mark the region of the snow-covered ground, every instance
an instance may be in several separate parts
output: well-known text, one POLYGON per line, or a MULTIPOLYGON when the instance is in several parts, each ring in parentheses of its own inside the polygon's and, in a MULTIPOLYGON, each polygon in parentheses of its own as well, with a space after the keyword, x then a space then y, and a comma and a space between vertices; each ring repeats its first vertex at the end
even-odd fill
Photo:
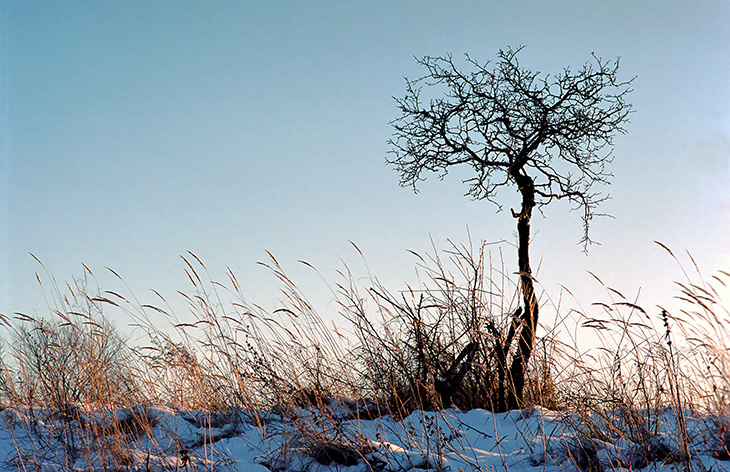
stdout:
POLYGON ((209 413, 198 411, 178 411, 165 407, 140 407, 129 410, 103 410, 72 406, 65 416, 51 410, 8 408, 0 411, 0 471, 57 471, 68 470, 157 471, 328 471, 500 471, 640 470, 655 471, 684 470, 730 471, 730 463, 726 447, 730 445, 730 435, 722 425, 728 423, 715 416, 686 417, 686 435, 681 434, 681 423, 671 409, 663 410, 642 428, 625 424, 625 418, 617 416, 613 422, 595 419, 579 421, 576 415, 533 408, 496 414, 484 410, 429 412, 415 412, 401 421, 388 415, 369 420, 353 418, 352 411, 333 401, 331 409, 315 410, 289 409, 279 413, 247 412, 209 413), (692 461, 683 461, 688 450, 692 461), (625 432, 636 431, 632 440, 625 432))

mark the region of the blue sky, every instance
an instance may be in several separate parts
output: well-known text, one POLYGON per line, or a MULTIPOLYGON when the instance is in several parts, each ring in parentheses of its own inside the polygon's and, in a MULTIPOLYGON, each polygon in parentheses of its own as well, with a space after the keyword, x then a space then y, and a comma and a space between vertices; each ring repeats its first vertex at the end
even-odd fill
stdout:
MULTIPOLYGON (((670 258, 651 241, 660 240, 678 252, 690 251, 707 274, 730 267, 730 5, 725 1, 510 2, 378 1, 365 2, 231 1, 200 2, 174 1, 7 1, 0 6, 2 184, 0 254, 0 313, 44 311, 45 303, 33 273, 39 269, 29 252, 40 258, 60 282, 81 274, 83 262, 98 275, 103 288, 117 289, 118 283, 104 275, 104 266, 113 267, 143 301, 152 287, 171 297, 188 287, 180 256, 190 249, 204 260, 214 278, 223 279, 226 266, 236 273, 248 299, 264 306, 275 306, 279 284, 257 263, 271 251, 311 298, 329 309, 327 292, 318 277, 296 260, 311 262, 328 282, 335 283, 343 260, 361 274, 365 272, 348 240, 358 243, 372 272, 395 290, 414 278, 414 258, 405 250, 428 251, 432 243, 447 249, 446 238, 463 244, 469 231, 473 239, 515 241, 515 222, 508 212, 497 213, 489 203, 467 200, 457 175, 425 181, 418 194, 398 186, 398 174, 385 163, 391 121, 398 115, 392 96, 404 95, 404 76, 415 78, 421 73, 413 56, 467 53, 484 62, 502 47, 524 45, 521 64, 550 74, 588 61, 592 52, 607 59, 620 56, 622 78, 637 76, 631 98, 635 108, 627 134, 616 139, 611 199, 598 209, 616 217, 594 222, 591 234, 600 244, 581 254, 581 218, 559 202, 533 220, 533 266, 541 262, 538 280, 554 297, 563 283, 588 305, 598 293, 587 269, 628 295, 641 291, 645 304, 667 304, 672 281, 682 276, 670 258)), ((507 190, 503 198, 517 206, 518 195, 507 190)), ((515 249, 503 244, 508 265, 515 249)))

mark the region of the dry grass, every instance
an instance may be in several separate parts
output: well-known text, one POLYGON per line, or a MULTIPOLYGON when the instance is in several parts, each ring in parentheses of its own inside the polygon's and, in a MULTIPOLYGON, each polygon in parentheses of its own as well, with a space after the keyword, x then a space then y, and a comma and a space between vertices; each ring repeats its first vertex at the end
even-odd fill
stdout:
MULTIPOLYGON (((351 274, 347 274, 346 283, 339 286, 340 304, 345 318, 351 322, 358 341, 355 351, 361 391, 376 399, 391 412, 404 416, 416 409, 432 410, 454 405, 462 409, 482 408, 492 410, 503 410, 507 391, 510 387, 505 372, 516 347, 513 323, 518 298, 515 284, 508 276, 501 257, 494 261, 487 245, 483 243, 477 247, 452 245, 442 259, 436 250, 432 256, 416 255, 421 285, 393 293, 375 281, 364 291, 357 287, 351 274)), ((531 404, 555 405, 549 360, 550 340, 545 336, 537 346, 536 361, 528 374, 527 389, 531 404)))
MULTIPOLYGON (((691 459, 699 453, 693 449, 694 438, 689 437, 687 421, 703 415, 712 419, 705 436, 717 438, 716 457, 726 456, 727 442, 724 433, 729 425, 728 396, 730 385, 730 350, 728 344, 730 318, 719 291, 727 289, 730 274, 720 271, 709 280, 704 280, 692 257, 688 256, 695 271, 687 272, 682 267, 686 280, 677 283, 679 308, 674 314, 660 306, 645 309, 616 290, 606 286, 596 277, 606 290, 607 301, 594 303, 600 314, 588 316, 585 311, 574 313, 575 321, 586 334, 594 336, 598 345, 589 351, 568 347, 553 362, 565 362, 569 365, 555 381, 560 389, 561 402, 572 413, 565 416, 583 436, 574 445, 585 466, 589 468, 591 451, 595 452, 594 442, 621 439, 643 445, 626 464, 618 464, 625 468, 641 468, 654 461, 667 463, 680 462, 692 467, 691 459), (671 440, 669 444, 658 439, 661 432, 671 440)), ((678 260, 667 247, 658 242, 678 264, 678 260)))
MULTIPOLYGON (((15 418, 34 439, 30 450, 19 450, 15 462, 29 470, 51 462, 67 468, 81 460, 92 470, 129 470, 150 465, 152 458, 176 453, 179 464, 197 464, 198 470, 214 470, 214 466, 192 457, 182 446, 173 452, 154 445, 149 434, 156 418, 147 405, 170 405, 177 409, 204 411, 209 426, 222 414, 229 421, 246 421, 263 428, 272 412, 285 419, 284 428, 264 433, 285 437, 280 448, 268 452, 271 468, 278 468, 296 454, 315 458, 320 463, 350 464, 363 460, 372 449, 350 420, 389 414, 402 418, 417 410, 438 410, 444 407, 499 409, 508 387, 503 370, 514 350, 509 332, 519 298, 515 284, 498 256, 483 243, 476 247, 451 245, 450 250, 424 257, 414 253, 422 283, 393 292, 368 277, 365 287, 346 265, 334 291, 342 319, 336 326, 317 312, 272 255, 266 265, 282 284, 282 305, 271 313, 246 301, 235 274, 228 272, 225 283, 215 281, 194 253, 182 258, 193 289, 181 293, 190 315, 178 316, 160 293, 155 304, 142 304, 133 297, 96 288, 92 272, 86 268, 82 277, 62 287, 47 273, 49 301, 47 317, 0 317, 10 340, 1 350, 0 405, 26 408, 30 415, 15 418), (107 320, 131 318, 139 340, 132 346, 107 320), (50 414, 62 418, 56 430, 40 432, 38 427, 50 414), (130 454, 131 446, 148 448, 146 459, 130 454), (153 314, 170 320, 165 329, 150 321, 153 314)), ((587 471, 596 468, 595 441, 623 438, 646 446, 624 466, 636 468, 653 460, 687 462, 694 454, 685 421, 694 412, 711 413, 718 457, 729 457, 730 400, 730 351, 727 344, 729 313, 720 296, 730 279, 726 271, 704 280, 696 268, 677 286, 682 307, 674 313, 660 307, 644 308, 606 286, 607 300, 567 314, 544 294, 541 313, 555 312, 556 326, 543 328, 530 365, 526 404, 572 412, 565 417, 583 434, 569 447, 577 464, 587 471), (675 416, 674 444, 656 443, 668 410, 675 416), (587 352, 566 336, 577 328, 594 336, 598 345, 587 352)))

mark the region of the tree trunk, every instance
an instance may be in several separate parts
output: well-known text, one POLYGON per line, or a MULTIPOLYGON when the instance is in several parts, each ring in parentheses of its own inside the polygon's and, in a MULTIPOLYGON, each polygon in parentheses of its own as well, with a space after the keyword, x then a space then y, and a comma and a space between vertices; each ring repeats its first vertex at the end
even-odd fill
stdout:
POLYGON ((520 283, 523 299, 523 309, 518 322, 521 328, 516 352, 513 358, 510 370, 510 384, 508 388, 508 409, 521 408, 524 398, 525 371, 534 347, 539 308, 535 292, 529 257, 530 222, 535 202, 535 195, 534 182, 532 178, 517 171, 511 173, 518 185, 522 198, 522 205, 520 214, 513 213, 518 220, 517 226, 518 234, 518 260, 520 283))

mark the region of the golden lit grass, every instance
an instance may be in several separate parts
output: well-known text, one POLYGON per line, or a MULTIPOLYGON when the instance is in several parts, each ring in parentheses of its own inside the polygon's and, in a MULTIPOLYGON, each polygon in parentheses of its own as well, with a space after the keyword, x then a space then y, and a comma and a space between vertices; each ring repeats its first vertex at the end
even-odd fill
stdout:
MULTIPOLYGON (((192 288, 180 293, 190 313, 184 317, 174 312, 163 296, 155 291, 156 304, 142 304, 134 297, 96 288, 92 272, 86 266, 82 277, 62 287, 47 273, 48 314, 44 318, 21 315, 0 318, 11 340, 1 353, 0 403, 62 416, 62 448, 38 442, 17 454, 26 463, 52 455, 61 462, 80 456, 109 468, 129 467, 141 460, 128 453, 151 429, 155 419, 144 414, 144 405, 163 404, 179 409, 226 412, 260 426, 266 422, 265 414, 274 412, 287 423, 288 448, 269 452, 271 461, 281 461, 291 451, 302 451, 321 462, 353 463, 369 451, 368 443, 358 431, 343 427, 345 420, 366 419, 389 413, 401 418, 416 410, 449 407, 494 409, 507 387, 498 368, 513 351, 508 334, 518 298, 515 284, 501 262, 483 243, 475 248, 454 245, 446 252, 423 256, 415 254, 421 284, 393 292, 372 278, 358 279, 345 265, 335 289, 338 321, 323 316, 312 306, 272 255, 265 265, 281 284, 282 303, 273 313, 246 301, 236 276, 229 270, 224 284, 213 279, 202 262, 191 252, 182 259, 192 288), (113 328, 108 319, 130 319, 138 337, 133 346, 113 328), (88 407, 102 414, 96 421, 84 420, 88 407), (168 319, 168 326, 161 327, 154 317, 168 319)), ((541 299, 543 315, 554 311, 555 326, 543 328, 530 367, 525 404, 566 411, 566 417, 583 435, 571 446, 586 468, 591 465, 591 441, 622 438, 644 445, 656 456, 668 453, 652 443, 661 427, 660 418, 669 408, 677 419, 674 433, 682 449, 663 460, 683 461, 695 455, 684 421, 691 412, 713 413, 717 427, 729 426, 730 354, 727 343, 728 310, 722 299, 730 274, 724 271, 704 280, 696 269, 677 285, 680 308, 674 313, 659 307, 645 308, 606 286, 607 300, 567 314, 545 294, 541 299), (568 334, 578 331, 592 335, 599 345, 586 352, 568 334)))

